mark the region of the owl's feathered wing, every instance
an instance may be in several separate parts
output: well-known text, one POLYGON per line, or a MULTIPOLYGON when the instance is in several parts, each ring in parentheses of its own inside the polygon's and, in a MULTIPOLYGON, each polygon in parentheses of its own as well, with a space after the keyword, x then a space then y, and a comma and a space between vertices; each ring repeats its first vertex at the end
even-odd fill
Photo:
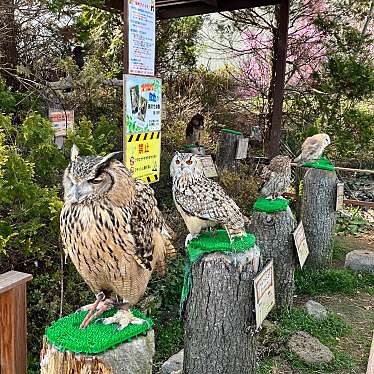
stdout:
POLYGON ((175 252, 174 248, 170 242, 173 233, 164 220, 162 215, 157 206, 157 202, 155 198, 153 189, 139 180, 135 180, 135 197, 130 226, 132 235, 135 241, 135 258, 139 264, 149 270, 151 270, 151 264, 153 259, 154 243, 153 234, 154 230, 160 232, 164 239, 166 247, 167 254, 172 254, 173 250, 175 252))
POLYGON ((324 148, 322 142, 317 138, 310 137, 305 140, 302 146, 302 149, 301 153, 298 157, 294 159, 295 162, 300 163, 318 159, 322 155, 324 148))
POLYGON ((239 207, 235 203, 217 183, 207 178, 202 178, 197 180, 187 189, 174 191, 174 198, 176 203, 188 214, 204 220, 208 220, 215 221, 224 226, 230 231, 244 231, 245 218, 240 211, 239 207))

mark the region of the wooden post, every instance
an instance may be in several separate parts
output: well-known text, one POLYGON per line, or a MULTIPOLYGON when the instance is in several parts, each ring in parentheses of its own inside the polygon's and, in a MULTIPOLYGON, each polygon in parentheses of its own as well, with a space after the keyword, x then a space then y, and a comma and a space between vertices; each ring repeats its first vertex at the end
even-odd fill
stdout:
POLYGON ((10 271, 0 275, 0 374, 26 374, 27 370, 27 328, 26 311, 27 307, 26 296, 26 283, 32 279, 32 275, 15 271, 10 271))
POLYGON ((238 168, 240 163, 236 158, 237 147, 238 145, 238 140, 244 136, 239 132, 234 131, 230 130, 222 130, 220 133, 217 155, 216 160, 217 167, 221 170, 223 169, 234 170, 238 168))
POLYGON ((337 178, 335 172, 326 170, 310 168, 304 175, 303 184, 302 213, 302 218, 305 234, 310 252, 305 265, 310 268, 319 269, 329 265, 332 257, 332 245, 336 222, 336 196, 337 178))
POLYGON ((251 231, 256 237, 256 241, 261 250, 262 260, 266 263, 273 258, 274 270, 274 279, 275 287, 276 307, 292 308, 295 287, 294 282, 294 271, 297 261, 296 249, 294 244, 293 233, 297 225, 290 209, 289 210, 275 213, 254 212, 251 221, 251 231))
POLYGON ((94 374, 98 373, 105 374, 152 374, 152 361, 155 350, 154 341, 154 334, 153 330, 149 330, 146 336, 138 336, 133 339, 103 353, 95 355, 88 355, 81 353, 75 353, 68 350, 58 351, 56 347, 48 343, 46 337, 43 338, 43 346, 41 352, 41 374, 68 374, 75 373, 94 374))
POLYGON ((259 254, 257 249, 253 248, 247 252, 226 254, 216 252, 209 254, 193 263, 191 270, 192 284, 184 315, 185 325, 184 374, 252 374, 256 373, 256 344, 253 281, 258 270, 259 254))

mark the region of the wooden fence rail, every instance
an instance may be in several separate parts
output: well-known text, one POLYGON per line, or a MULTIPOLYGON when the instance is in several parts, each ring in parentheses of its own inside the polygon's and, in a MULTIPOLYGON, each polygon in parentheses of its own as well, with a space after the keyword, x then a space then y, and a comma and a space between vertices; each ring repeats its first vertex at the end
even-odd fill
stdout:
POLYGON ((26 283, 32 279, 32 275, 15 271, 10 271, 0 275, 0 374, 26 374, 27 370, 27 345, 26 300, 26 283))

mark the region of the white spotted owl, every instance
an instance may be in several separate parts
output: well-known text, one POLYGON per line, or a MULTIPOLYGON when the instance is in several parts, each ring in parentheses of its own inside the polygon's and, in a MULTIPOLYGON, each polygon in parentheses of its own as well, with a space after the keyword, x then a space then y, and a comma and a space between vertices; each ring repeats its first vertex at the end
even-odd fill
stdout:
POLYGON ((298 165, 302 165, 304 163, 318 160, 322 155, 326 147, 331 144, 331 141, 329 135, 323 133, 317 134, 307 138, 302 145, 301 154, 296 158, 294 160, 298 165))
POLYGON ((197 155, 177 152, 173 158, 170 167, 170 173, 173 179, 173 186, 172 188, 175 205, 182 216, 189 231, 189 234, 186 239, 186 245, 204 229, 214 227, 220 225, 225 228, 231 241, 236 236, 241 236, 245 235, 245 223, 247 219, 240 211, 239 207, 236 204, 216 182, 204 176, 203 167, 197 155))
POLYGON ((291 182, 291 159, 287 156, 278 155, 271 160, 270 164, 264 167, 261 176, 263 183, 261 190, 261 194, 266 198, 270 199, 274 199, 281 195, 289 186, 291 182))

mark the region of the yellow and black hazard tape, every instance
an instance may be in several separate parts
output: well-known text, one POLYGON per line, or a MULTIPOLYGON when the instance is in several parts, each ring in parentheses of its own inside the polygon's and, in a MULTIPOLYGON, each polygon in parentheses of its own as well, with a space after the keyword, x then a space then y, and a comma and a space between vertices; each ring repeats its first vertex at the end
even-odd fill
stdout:
POLYGON ((130 143, 131 143, 148 140, 159 139, 160 137, 161 132, 159 131, 155 132, 151 132, 135 134, 131 134, 128 138, 127 142, 130 143))
POLYGON ((156 174, 152 174, 154 175, 150 175, 143 177, 140 178, 140 179, 147 183, 153 183, 158 181, 159 180, 159 176, 156 174))

